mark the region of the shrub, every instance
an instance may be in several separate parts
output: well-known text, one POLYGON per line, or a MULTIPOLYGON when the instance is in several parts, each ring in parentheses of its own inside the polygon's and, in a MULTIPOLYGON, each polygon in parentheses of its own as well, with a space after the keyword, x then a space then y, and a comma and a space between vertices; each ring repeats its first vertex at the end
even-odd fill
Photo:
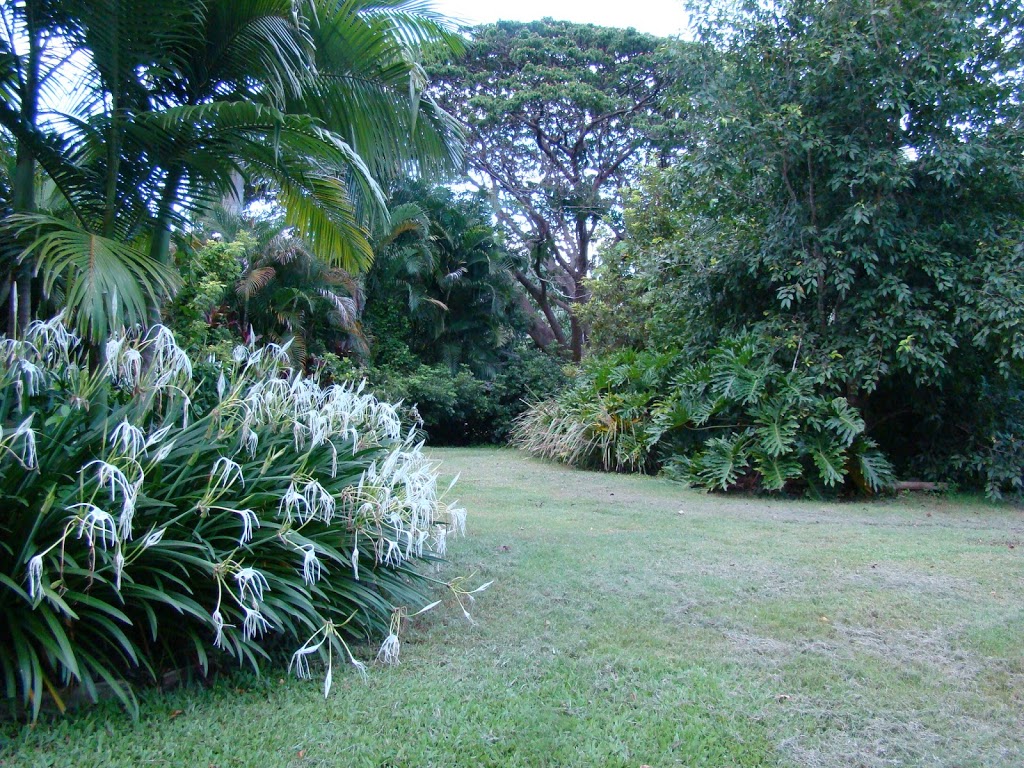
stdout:
POLYGON ((399 401, 408 408, 413 418, 418 419, 431 444, 448 445, 467 445, 486 442, 492 408, 489 400, 487 383, 475 378, 469 369, 463 366, 453 373, 447 366, 420 365, 408 371, 395 371, 377 368, 369 372, 374 386, 390 400, 399 401))
POLYGON ((493 417, 489 425, 488 443, 505 444, 511 439, 516 418, 527 409, 530 402, 553 396, 567 385, 568 378, 559 359, 532 346, 518 345, 504 349, 502 356, 501 369, 494 379, 490 394, 493 412, 493 417))
POLYGON ((281 368, 286 355, 280 348, 239 347, 215 383, 216 400, 206 413, 193 413, 191 363, 166 329, 114 338, 105 347, 106 364, 90 369, 79 341, 57 321, 34 325, 26 341, 3 340, 0 350, 0 484, 4 513, 0 521, 0 663, 6 696, 38 712, 45 690, 60 704, 62 687, 77 683, 94 697, 102 681, 133 707, 129 678, 140 673, 153 677, 168 666, 197 663, 205 671, 214 653, 257 666, 276 645, 290 646, 294 672, 308 675, 311 655, 324 659, 328 693, 336 657, 363 668, 348 647, 353 638, 385 638, 381 659, 396 659, 401 616, 423 603, 434 580, 415 564, 444 555, 447 534, 464 527, 464 511, 444 502, 435 467, 401 426, 394 407, 351 385, 326 387, 281 368))
POLYGON ((413 417, 421 420, 423 429, 433 445, 505 444, 509 439, 514 419, 526 409, 528 400, 549 395, 563 385, 565 378, 557 361, 537 350, 511 348, 503 351, 501 369, 492 379, 479 378, 465 365, 453 371, 445 365, 422 365, 409 369, 375 368, 370 370, 369 375, 374 387, 392 401, 401 401, 413 411, 413 417))
POLYGON ((794 365, 787 368, 777 362, 774 348, 764 339, 750 334, 723 341, 702 360, 686 367, 675 380, 668 396, 653 411, 651 433, 668 457, 665 467, 696 486, 725 490, 737 486, 757 487, 772 492, 803 485, 819 490, 850 485, 867 492, 877 492, 893 481, 891 466, 872 439, 864 434, 866 425, 858 411, 843 397, 833 395, 815 377, 794 365), (695 444, 694 435, 702 435, 695 444))
POLYGON ((726 490, 739 486, 777 492, 802 486, 836 488, 848 483, 865 491, 877 491, 892 482, 892 468, 865 432, 865 421, 848 401, 829 392, 810 372, 777 364, 771 342, 749 334, 726 340, 700 359, 690 360, 680 354, 621 351, 586 362, 573 385, 556 397, 534 404, 517 422, 514 442, 532 453, 582 467, 594 466, 617 471, 652 471, 662 469, 702 488, 726 490))
POLYGON ((568 387, 552 398, 535 402, 516 419, 511 442, 537 455, 586 468, 600 468, 606 471, 652 471, 656 469, 655 443, 649 436, 652 411, 677 366, 678 358, 675 353, 655 353, 624 350, 586 360, 568 387))

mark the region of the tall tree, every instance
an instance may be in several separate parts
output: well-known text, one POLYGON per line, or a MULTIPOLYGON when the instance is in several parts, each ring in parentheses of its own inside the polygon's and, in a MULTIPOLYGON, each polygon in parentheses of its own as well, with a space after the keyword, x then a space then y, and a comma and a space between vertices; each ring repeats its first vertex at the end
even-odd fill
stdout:
POLYGON ((431 67, 438 101, 467 125, 469 133, 468 163, 472 178, 491 195, 509 245, 520 252, 523 262, 514 274, 525 293, 523 303, 534 318, 529 332, 539 347, 562 347, 578 360, 583 351, 587 332, 575 310, 590 297, 586 282, 594 263, 596 245, 603 239, 622 235, 617 221, 618 191, 647 159, 667 128, 661 99, 672 73, 658 38, 632 31, 545 20, 526 24, 506 22, 474 28, 465 58, 456 64, 431 67))

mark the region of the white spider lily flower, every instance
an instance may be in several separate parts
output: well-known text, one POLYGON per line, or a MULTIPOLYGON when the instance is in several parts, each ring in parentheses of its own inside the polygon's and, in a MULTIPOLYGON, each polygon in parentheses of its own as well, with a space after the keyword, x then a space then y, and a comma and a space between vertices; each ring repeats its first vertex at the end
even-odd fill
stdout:
POLYGON ((328 637, 327 633, 323 630, 319 630, 301 647, 293 653, 291 660, 288 667, 290 673, 294 667, 296 677, 303 679, 307 679, 311 676, 308 664, 308 656, 318 651, 326 641, 328 637), (314 643, 314 639, 323 631, 325 635, 318 641, 314 643))
POLYGON ((225 624, 223 617, 219 609, 215 609, 211 616, 215 631, 214 647, 219 648, 224 648, 224 635, 223 631, 226 626, 231 626, 225 624))
POLYGON ((18 360, 18 366, 24 378, 25 389, 30 397, 37 395, 40 391, 41 387, 45 382, 45 375, 42 369, 33 363, 25 359, 18 360))
POLYGON ((448 512, 454 530, 464 537, 466 534, 466 519, 467 513, 465 509, 460 507, 449 507, 448 512))
POLYGON ((22 444, 22 451, 20 455, 15 454, 24 469, 31 470, 38 468, 38 459, 35 433, 31 426, 35 414, 32 413, 18 426, 12 436, 12 443, 20 437, 23 439, 22 444))
POLYGON ((244 509, 240 510, 232 510, 241 517, 243 525, 243 531, 239 540, 240 545, 248 544, 253 538, 253 527, 260 528, 261 524, 255 512, 250 509, 244 509))
POLYGON ((122 538, 131 539, 131 525, 134 515, 137 498, 143 478, 134 483, 129 482, 125 474, 117 466, 101 460, 95 460, 85 465, 80 471, 84 472, 94 465, 97 467, 97 478, 100 485, 108 488, 111 502, 116 501, 117 494, 121 493, 122 503, 122 509, 119 518, 119 526, 122 538))
POLYGON ((10 364, 19 356, 20 351, 23 347, 23 343, 14 339, 4 338, 0 338, 0 358, 10 364))
POLYGON ((430 537, 430 531, 421 528, 416 535, 415 552, 417 557, 423 557, 424 549, 424 545, 430 537))
POLYGON ((264 350, 264 354, 276 363, 282 366, 287 370, 287 365, 290 361, 288 352, 293 341, 290 338, 289 341, 283 345, 272 343, 265 345, 264 350))
POLYGON ((249 350, 243 345, 236 345, 232 351, 232 358, 235 362, 240 364, 246 362, 249 357, 249 350))
POLYGON ((79 503, 68 507, 69 511, 77 509, 86 510, 78 517, 77 534, 76 538, 80 538, 84 535, 90 548, 94 546, 97 541, 102 544, 105 549, 117 545, 117 529, 114 520, 110 514, 90 503, 79 503))
POLYGON ((267 632, 272 627, 264 616, 257 609, 242 605, 245 616, 243 622, 243 633, 246 639, 250 640, 267 632))
POLYGON ((105 347, 106 366, 103 373, 117 386, 124 388, 134 388, 138 386, 142 374, 143 360, 141 352, 133 346, 129 345, 127 339, 123 336, 115 336, 108 341, 105 347))
POLYGON ((211 472, 211 476, 215 481, 215 486, 222 487, 226 489, 231 487, 236 480, 241 482, 242 487, 245 488, 245 479, 239 464, 227 457, 221 457, 217 459, 211 472))
POLYGON ((293 438, 296 452, 302 452, 305 445, 305 436, 308 430, 308 428, 299 421, 295 421, 293 425, 293 438))
POLYGON ((119 548, 116 553, 114 559, 115 588, 119 593, 121 589, 122 579, 125 563, 125 559, 119 548))
POLYGON ((42 578, 43 568, 43 559, 42 555, 36 555, 30 559, 27 567, 28 577, 28 592, 30 599, 34 602, 42 596, 43 590, 42 578))
POLYGON ((155 546, 161 542, 165 534, 166 530, 164 527, 153 531, 146 536, 142 543, 142 548, 145 549, 155 546))
POLYGON ((311 674, 306 656, 307 654, 313 652, 300 649, 293 653, 287 670, 291 673, 293 669, 296 677, 303 680, 311 678, 311 674))
POLYGON ((383 540, 387 547, 387 551, 380 561, 387 566, 396 567, 401 564, 403 558, 400 546, 395 540, 388 539, 383 540))
POLYGON ((167 425, 152 433, 146 440, 144 448, 147 450, 163 441, 174 425, 167 425))
POLYGON ((222 370, 218 376, 217 387, 218 400, 223 400, 227 389, 227 384, 225 376, 222 370))
POLYGON ((250 567, 243 567, 235 574, 235 578, 239 586, 240 598, 243 602, 248 595, 251 600, 257 604, 263 601, 264 591, 269 591, 269 587, 265 576, 259 571, 250 567))
POLYGON ((306 519, 299 518, 304 522, 313 517, 317 517, 326 523, 331 523, 336 510, 336 502, 332 495, 318 481, 312 480, 304 486, 302 495, 305 503, 306 519))
POLYGON ((47 321, 36 320, 30 323, 26 331, 26 338, 35 346, 43 350, 47 359, 52 361, 56 359, 67 360, 71 350, 77 347, 80 343, 80 338, 64 325, 64 311, 47 321))
POLYGON ((110 442, 121 451, 122 455, 135 459, 145 450, 147 442, 143 431, 125 419, 114 429, 110 436, 110 442))
POLYGON ((307 680, 312 676, 309 672, 309 661, 306 657, 324 644, 324 639, 313 645, 308 647, 304 645, 292 654, 292 660, 288 664, 288 672, 295 670, 295 676, 301 680, 307 680))
POLYGON ((324 694, 325 700, 328 696, 332 686, 333 678, 333 667, 329 666, 326 673, 324 681, 324 694))
POLYGON ((317 557, 315 547, 311 544, 303 547, 303 578, 305 583, 312 586, 321 578, 323 570, 322 564, 317 557))
POLYGON ((131 492, 132 486, 123 471, 113 464, 98 459, 90 462, 82 468, 81 473, 85 472, 93 466, 97 466, 97 478, 100 485, 108 488, 111 501, 116 500, 117 492, 121 492, 122 498, 131 492))
POLYGON ((177 344, 171 330, 164 325, 157 325, 150 328, 147 340, 152 346, 153 350, 151 364, 151 369, 156 379, 155 386, 160 387, 167 385, 179 377, 187 379, 192 378, 192 365, 188 356, 177 344))
POLYGON ((119 373, 123 382, 132 387, 136 387, 141 379, 143 359, 142 354, 138 349, 131 347, 124 351, 123 355, 123 359, 119 369, 119 373))
POLYGON ((444 557, 447 550, 447 536, 448 530, 445 525, 439 525, 435 527, 435 531, 433 543, 433 551, 439 556, 444 557))
MULTIPOLYGON (((348 654, 350 662, 355 668, 363 680, 367 680, 368 676, 366 665, 362 662, 356 659, 349 650, 348 654)), ((328 689, 329 691, 329 679, 325 681, 325 696, 328 689)), ((330 668, 328 671, 328 678, 330 675, 330 668)))
POLYGON ((353 576, 355 581, 359 582, 359 551, 357 541, 353 541, 353 548, 351 558, 351 562, 353 570, 353 576))
POLYGON ((132 527, 139 488, 141 487, 141 481, 132 486, 131 495, 124 498, 122 509, 118 517, 118 532, 121 539, 125 541, 131 540, 133 535, 132 527))
POLYGON ((305 496, 299 493, 293 480, 289 486, 279 505, 279 513, 284 517, 286 521, 291 522, 295 516, 302 520, 303 516, 301 510, 307 503, 305 496))
POLYGON ((241 440, 241 445, 247 452, 251 459, 255 457, 258 448, 259 440, 258 434, 250 428, 249 424, 244 424, 242 429, 241 440))
POLYGON ((381 646, 377 655, 377 659, 387 665, 395 665, 399 664, 400 648, 400 640, 396 634, 390 633, 381 646))

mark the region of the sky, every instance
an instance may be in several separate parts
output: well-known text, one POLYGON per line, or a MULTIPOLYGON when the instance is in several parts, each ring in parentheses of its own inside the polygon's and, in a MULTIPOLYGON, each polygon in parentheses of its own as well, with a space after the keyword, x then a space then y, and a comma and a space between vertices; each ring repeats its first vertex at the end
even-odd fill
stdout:
POLYGON ((440 12, 470 24, 490 23, 500 19, 530 21, 546 17, 577 22, 619 27, 633 27, 641 31, 662 36, 682 34, 687 24, 687 15, 683 8, 684 0, 619 0, 612 2, 605 0, 434 0, 433 5, 440 12))

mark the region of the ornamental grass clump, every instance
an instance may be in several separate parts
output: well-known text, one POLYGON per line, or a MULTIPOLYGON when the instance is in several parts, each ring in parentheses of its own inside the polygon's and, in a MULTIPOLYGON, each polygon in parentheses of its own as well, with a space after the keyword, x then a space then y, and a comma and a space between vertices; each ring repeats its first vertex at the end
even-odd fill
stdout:
POLYGON ((67 687, 78 686, 94 698, 102 682, 133 709, 132 680, 185 665, 206 669, 222 655, 256 667, 277 650, 292 655, 292 670, 309 675, 313 658, 324 662, 326 695, 339 659, 363 668, 349 644, 385 638, 379 659, 397 662, 401 619, 425 604, 436 581, 421 564, 444 556, 448 534, 464 532, 465 511, 445 500, 435 464, 425 456, 413 430, 404 431, 394 407, 353 385, 324 387, 288 369, 285 349, 238 347, 216 383, 217 398, 206 412, 195 413, 191 362, 165 328, 114 336, 105 346, 102 364, 89 364, 87 349, 57 320, 33 325, 25 340, 0 341, 0 495, 0 665, 6 698, 37 715, 46 694, 60 707, 67 687))

